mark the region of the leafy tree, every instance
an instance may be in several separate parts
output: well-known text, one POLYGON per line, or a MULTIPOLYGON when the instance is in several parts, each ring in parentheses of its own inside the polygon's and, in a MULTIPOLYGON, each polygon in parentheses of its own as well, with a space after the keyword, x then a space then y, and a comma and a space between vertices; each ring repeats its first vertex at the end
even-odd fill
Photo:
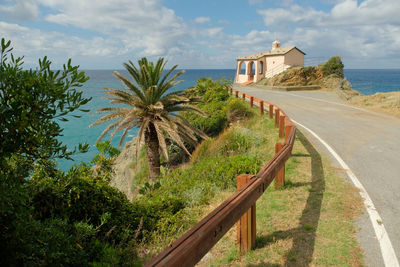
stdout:
POLYGON ((178 66, 174 66, 163 75, 164 69, 166 63, 163 58, 159 58, 156 64, 150 62, 145 58, 138 60, 138 68, 131 61, 123 65, 129 73, 133 81, 132 81, 115 71, 114 75, 126 86, 126 90, 122 90, 105 88, 105 90, 110 96, 111 104, 124 104, 129 107, 108 107, 97 110, 100 112, 109 112, 90 126, 117 119, 117 121, 113 122, 103 131, 98 140, 101 140, 107 133, 111 131, 111 139, 117 131, 124 131, 120 140, 120 147, 128 131, 133 127, 138 127, 139 131, 136 143, 136 159, 143 139, 147 148, 147 154, 150 176, 153 179, 160 175, 160 149, 167 160, 168 156, 165 135, 166 134, 190 155, 184 143, 194 145, 198 142, 198 137, 206 138, 206 135, 194 127, 182 116, 177 113, 180 111, 194 111, 201 114, 203 112, 192 105, 190 105, 198 101, 193 98, 184 97, 184 91, 180 91, 170 92, 169 90, 178 83, 175 79, 185 72, 181 71, 167 79, 178 66))
POLYGON ((333 56, 335 57, 331 57, 323 66, 322 69, 325 75, 328 75, 335 74, 340 77, 343 77, 343 71, 344 65, 342 62, 341 58, 338 56, 333 56))
MULTIPOLYGON (((69 158, 77 150, 67 151, 67 147, 60 142, 57 138, 62 135, 62 129, 57 121, 66 121, 69 114, 77 110, 87 112, 88 110, 81 109, 82 105, 86 104, 90 99, 82 97, 82 93, 75 90, 90 78, 83 73, 78 71, 78 66, 71 66, 71 60, 60 70, 55 71, 51 70, 51 62, 45 57, 39 61, 39 66, 34 70, 23 69, 23 57, 15 57, 12 53, 11 41, 7 41, 2 37, 1 44, 0 68, 0 174, 10 174, 11 170, 18 171, 18 176, 22 178, 26 177, 28 171, 32 169, 34 163, 43 160, 58 158, 69 158)), ((79 145, 79 151, 84 151, 88 149, 88 145, 79 145)), ((72 117, 80 117, 74 113, 72 117)))
MULTIPOLYGON (((45 221, 36 220, 33 215, 33 208, 31 204, 32 195, 32 178, 35 168, 39 168, 48 173, 50 177, 55 177, 58 172, 55 167, 54 158, 69 158, 76 150, 69 151, 57 138, 62 135, 62 129, 57 122, 66 120, 70 114, 75 117, 79 117, 75 112, 84 110, 80 108, 90 100, 82 97, 82 93, 75 90, 88 80, 83 72, 78 72, 78 66, 71 66, 71 60, 60 70, 55 71, 51 70, 51 62, 45 57, 39 61, 39 65, 35 70, 23 68, 23 57, 15 57, 12 53, 11 41, 7 41, 2 37, 0 56, 0 266, 9 266, 62 265, 57 263, 58 259, 70 266, 85 264, 83 252, 76 244, 84 235, 75 233, 79 228, 57 219, 45 221)), ((89 145, 79 145, 79 151, 85 151, 89 145)))

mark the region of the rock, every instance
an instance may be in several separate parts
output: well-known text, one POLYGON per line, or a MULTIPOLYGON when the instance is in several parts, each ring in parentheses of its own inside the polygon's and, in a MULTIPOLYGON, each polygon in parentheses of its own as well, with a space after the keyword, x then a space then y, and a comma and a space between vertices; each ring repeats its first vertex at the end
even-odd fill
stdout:
POLYGON ((136 137, 131 140, 131 141, 127 142, 119 155, 116 159, 113 166, 113 170, 114 172, 111 179, 110 184, 111 185, 117 188, 126 195, 128 199, 132 201, 134 196, 134 192, 132 192, 132 187, 133 179, 136 171, 132 168, 132 163, 135 157, 136 149, 136 137))

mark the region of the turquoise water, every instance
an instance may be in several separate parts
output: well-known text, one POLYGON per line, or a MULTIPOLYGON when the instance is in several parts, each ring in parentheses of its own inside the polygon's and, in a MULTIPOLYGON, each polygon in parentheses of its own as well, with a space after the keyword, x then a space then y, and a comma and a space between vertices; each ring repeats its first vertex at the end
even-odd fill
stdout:
MULTIPOLYGON (((90 149, 87 153, 74 155, 73 157, 74 161, 66 160, 62 159, 58 161, 58 166, 61 170, 66 171, 73 165, 82 161, 89 162, 97 152, 95 145, 97 139, 102 132, 107 127, 107 123, 101 124, 88 129, 88 126, 104 115, 96 113, 97 109, 110 106, 109 100, 103 99, 109 96, 102 89, 107 88, 123 89, 124 87, 120 81, 112 75, 112 70, 86 70, 85 73, 91 78, 80 89, 85 97, 92 97, 92 100, 83 108, 90 109, 90 113, 81 113, 82 117, 78 119, 71 117, 68 122, 60 122, 61 127, 64 127, 63 136, 59 139, 71 149, 81 142, 86 142, 90 145, 90 149)), ((227 69, 220 69, 216 70, 188 70, 177 79, 184 81, 174 87, 175 90, 182 90, 194 86, 197 80, 202 77, 210 77, 214 80, 220 78, 234 80, 235 70, 227 69)), ((132 128, 125 139, 127 141, 137 135, 137 128, 132 128)), ((113 137, 112 144, 118 147, 121 134, 120 132, 113 137)), ((129 77, 128 73, 122 69, 118 71, 126 77, 129 77)), ((110 136, 106 136, 102 140, 108 140, 110 136)))
MULTIPOLYGON (((123 89, 121 82, 112 75, 112 70, 87 70, 86 73, 91 78, 81 89, 85 97, 92 97, 92 99, 85 107, 85 109, 90 109, 90 113, 83 113, 80 119, 71 118, 69 122, 59 122, 64 129, 63 136, 59 139, 71 149, 80 142, 86 142, 91 146, 89 152, 82 154, 78 154, 73 157, 75 161, 60 160, 58 165, 60 169, 67 171, 72 165, 81 161, 89 162, 97 152, 95 145, 97 138, 108 124, 104 124, 88 128, 89 125, 102 116, 95 111, 103 107, 110 106, 109 101, 104 99, 107 95, 102 89, 106 87, 110 88, 123 89)), ((366 94, 373 94, 377 92, 400 91, 400 70, 365 70, 345 69, 344 73, 346 77, 352 84, 354 89, 366 94)), ((220 78, 233 80, 235 75, 235 70, 231 69, 215 69, 211 70, 187 70, 185 74, 179 77, 184 81, 177 85, 175 89, 185 89, 195 85, 198 78, 205 77, 210 77, 215 80, 220 78)), ((128 140, 137 135, 137 129, 131 129, 126 139, 128 140)), ((118 146, 120 134, 116 134, 112 143, 114 146, 118 146)), ((128 73, 122 70, 120 72, 128 78, 128 73)), ((102 140, 108 140, 107 136, 102 140)))

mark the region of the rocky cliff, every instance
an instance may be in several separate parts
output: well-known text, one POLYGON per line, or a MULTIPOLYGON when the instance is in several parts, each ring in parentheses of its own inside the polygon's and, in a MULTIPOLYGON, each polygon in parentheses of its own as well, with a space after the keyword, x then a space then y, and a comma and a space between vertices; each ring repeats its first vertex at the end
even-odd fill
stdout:
POLYGON ((127 196, 129 200, 132 200, 135 194, 132 190, 133 179, 135 174, 134 168, 132 167, 132 163, 135 157, 136 147, 136 138, 133 138, 132 140, 126 143, 123 149, 119 155, 116 159, 113 166, 113 173, 112 178, 110 184, 117 188, 127 196))

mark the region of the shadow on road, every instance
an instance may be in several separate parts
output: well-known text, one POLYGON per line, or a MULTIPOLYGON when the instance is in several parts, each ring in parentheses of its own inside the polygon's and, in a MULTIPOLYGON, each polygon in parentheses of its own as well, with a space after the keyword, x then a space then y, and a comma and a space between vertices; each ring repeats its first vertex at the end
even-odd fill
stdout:
MULTIPOLYGON (((297 131, 297 137, 306 149, 311 158, 311 169, 312 181, 308 184, 311 185, 310 193, 307 199, 306 205, 299 221, 299 226, 285 231, 277 231, 268 235, 256 237, 256 249, 264 247, 271 243, 281 239, 292 239, 293 243, 292 247, 286 255, 286 259, 285 266, 309 266, 312 261, 315 243, 316 231, 320 217, 321 207, 323 196, 325 189, 325 176, 321 156, 300 131, 297 131)), ((276 265, 266 262, 258 264, 249 264, 246 266, 276 266, 276 265)), ((293 154, 292 157, 303 157, 308 156, 303 154, 293 154)), ((295 186, 302 186, 308 183, 299 183, 295 186)))

